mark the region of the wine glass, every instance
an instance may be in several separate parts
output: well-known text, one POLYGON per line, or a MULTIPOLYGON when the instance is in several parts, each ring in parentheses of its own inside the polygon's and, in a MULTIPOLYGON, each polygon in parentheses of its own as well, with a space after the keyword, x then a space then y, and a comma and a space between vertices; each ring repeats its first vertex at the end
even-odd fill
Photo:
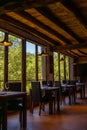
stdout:
POLYGON ((9 89, 9 84, 7 83, 6 82, 5 87, 6 91, 10 90, 9 89))

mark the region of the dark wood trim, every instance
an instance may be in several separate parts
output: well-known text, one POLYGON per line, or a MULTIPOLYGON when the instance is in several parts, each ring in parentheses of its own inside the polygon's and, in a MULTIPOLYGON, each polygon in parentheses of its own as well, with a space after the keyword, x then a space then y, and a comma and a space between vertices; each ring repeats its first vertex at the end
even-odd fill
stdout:
POLYGON ((86 45, 87 47, 87 42, 82 42, 84 43, 81 43, 73 45, 67 45, 67 48, 66 45, 62 46, 63 47, 59 46, 55 46, 54 49, 56 49, 58 51, 66 51, 76 49, 85 48, 86 45))
POLYGON ((38 80, 38 47, 39 46, 35 45, 35 59, 36 63, 35 67, 36 71, 36 80, 38 80))
POLYGON ((79 52, 86 56, 87 56, 87 53, 84 52, 80 50, 78 50, 79 52))
POLYGON ((58 53, 58 65, 59 69, 58 67, 59 75, 59 82, 60 80, 60 53, 58 53))
MULTIPOLYGON (((8 80, 8 46, 5 46, 4 49, 4 86, 5 88, 5 84, 8 80)), ((8 41, 8 33, 5 33, 5 40, 8 41)))
POLYGON ((73 58, 74 56, 74 55, 66 51, 59 51, 57 52, 62 53, 68 56, 73 58))
POLYGON ((72 80, 70 79, 71 75, 70 77, 71 73, 71 72, 70 69, 71 71, 71 66, 70 61, 71 63, 71 58, 69 58, 69 80, 72 80))
POLYGON ((64 78, 66 81, 66 58, 64 54, 64 78))
POLYGON ((73 55, 78 57, 80 56, 76 53, 72 51, 70 51, 73 55))
POLYGON ((22 91, 24 91, 25 93, 26 89, 26 40, 24 39, 22 39, 22 91))

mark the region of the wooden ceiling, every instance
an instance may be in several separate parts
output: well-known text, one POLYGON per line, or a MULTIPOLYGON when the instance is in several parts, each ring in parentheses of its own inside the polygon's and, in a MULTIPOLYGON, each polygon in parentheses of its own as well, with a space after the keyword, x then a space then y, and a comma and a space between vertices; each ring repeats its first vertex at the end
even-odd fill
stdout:
POLYGON ((53 50, 61 52, 68 55, 72 57, 82 57, 87 56, 87 0, 22 0, 0 0, 0 26, 1 28, 13 33, 18 34, 23 37, 25 37, 35 42, 43 45, 49 47, 47 46, 51 46, 53 49, 53 50))

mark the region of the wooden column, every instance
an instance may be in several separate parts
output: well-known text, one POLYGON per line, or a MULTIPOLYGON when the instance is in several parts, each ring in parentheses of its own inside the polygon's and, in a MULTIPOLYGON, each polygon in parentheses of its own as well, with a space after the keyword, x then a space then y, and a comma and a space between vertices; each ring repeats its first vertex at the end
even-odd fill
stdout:
POLYGON ((22 91, 26 91, 26 40, 24 38, 22 41, 22 91))
POLYGON ((60 53, 58 53, 58 63, 59 69, 58 67, 59 73, 59 82, 60 80, 60 53))
MULTIPOLYGON (((5 84, 8 80, 8 47, 6 45, 4 48, 4 86, 5 88, 5 84)), ((8 41, 8 33, 5 33, 5 40, 8 41)))
POLYGON ((35 55, 36 65, 35 67, 36 71, 36 80, 38 80, 38 47, 39 46, 35 45, 35 55))
POLYGON ((64 54, 64 80, 66 80, 66 59, 64 54))

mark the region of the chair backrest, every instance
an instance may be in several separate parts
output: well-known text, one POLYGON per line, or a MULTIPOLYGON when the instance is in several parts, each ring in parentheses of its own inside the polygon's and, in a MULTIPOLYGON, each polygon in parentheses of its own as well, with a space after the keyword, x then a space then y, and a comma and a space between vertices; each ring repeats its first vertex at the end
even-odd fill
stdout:
POLYGON ((72 85, 76 85, 76 80, 70 80, 70 84, 72 85))
POLYGON ((49 87, 53 87, 53 81, 49 80, 47 82, 47 86, 49 87))
POLYGON ((68 82, 66 80, 62 80, 62 84, 66 84, 68 82))
POLYGON ((61 82, 56 80, 55 82, 54 80, 54 86, 57 87, 61 87, 61 82))
POLYGON ((5 82, 7 83, 5 85, 10 88, 8 89, 11 91, 21 91, 21 82, 5 82))
POLYGON ((66 80, 66 84, 69 85, 72 83, 70 81, 72 80, 66 80))
POLYGON ((39 102, 41 101, 41 93, 40 82, 38 81, 33 81, 31 82, 32 92, 32 101, 39 102))
POLYGON ((47 81, 45 80, 42 81, 42 86, 47 86, 47 81))

